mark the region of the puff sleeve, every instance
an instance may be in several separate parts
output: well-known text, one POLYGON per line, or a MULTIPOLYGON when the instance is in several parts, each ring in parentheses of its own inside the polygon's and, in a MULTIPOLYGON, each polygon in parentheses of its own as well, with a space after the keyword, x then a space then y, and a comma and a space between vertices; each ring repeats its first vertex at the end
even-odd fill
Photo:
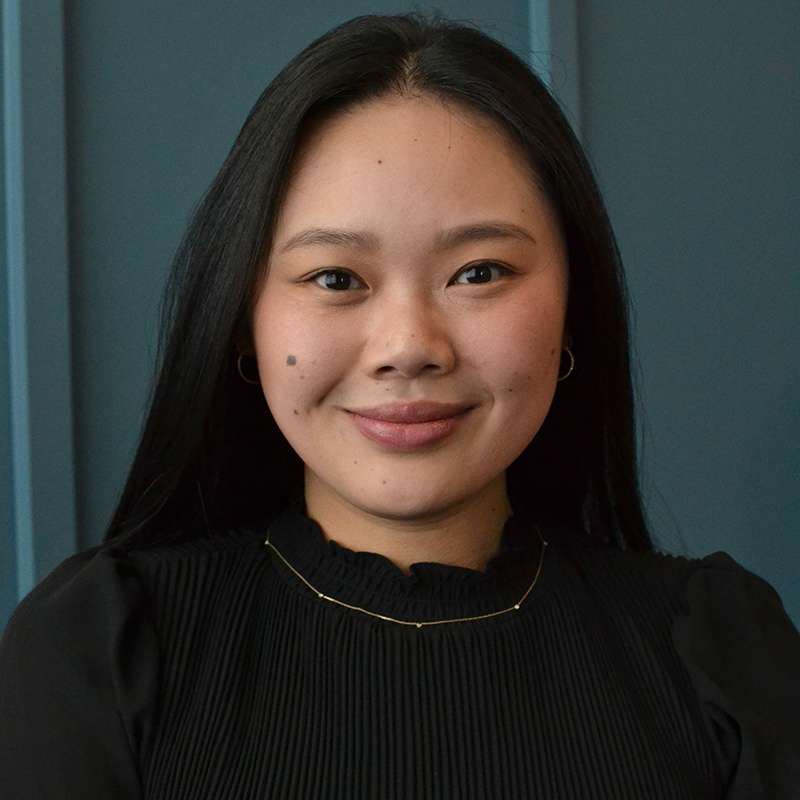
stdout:
POLYGON ((18 800, 89 800, 102 799, 131 800, 142 797, 142 763, 151 735, 158 683, 158 647, 148 603, 134 568, 126 558, 101 549, 69 558, 39 585, 18 607, 8 624, 0 644, 0 797, 18 800))
POLYGON ((776 593, 766 582, 745 570, 722 552, 704 559, 688 580, 686 591, 689 613, 677 620, 673 629, 673 640, 701 699, 708 724, 727 783, 726 800, 796 800, 800 795, 800 636, 786 614, 776 593))

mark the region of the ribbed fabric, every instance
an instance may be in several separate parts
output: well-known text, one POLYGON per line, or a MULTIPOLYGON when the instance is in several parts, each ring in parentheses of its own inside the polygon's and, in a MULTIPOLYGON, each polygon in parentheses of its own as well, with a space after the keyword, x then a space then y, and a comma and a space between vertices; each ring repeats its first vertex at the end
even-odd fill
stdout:
MULTIPOLYGON (((670 640, 670 621, 682 609, 681 592, 688 563, 658 558, 652 565, 596 553, 587 567, 554 542, 535 590, 519 610, 490 620, 419 629, 399 626, 338 607, 317 598, 262 544, 263 530, 246 542, 190 545, 169 554, 148 551, 136 559, 153 595, 163 652, 165 681, 158 733, 146 767, 146 797, 208 798, 688 798, 720 796, 721 786, 698 701, 670 640)), ((384 558, 325 545, 313 522, 288 515, 271 526, 270 538, 287 560, 319 591, 375 612, 415 620, 472 616, 512 606, 529 586, 538 564, 538 541, 521 547, 507 530, 507 551, 483 573, 438 565, 418 565, 408 578, 384 558)))
MULTIPOLYGON (((308 799, 723 798, 738 774, 749 782, 732 739, 716 739, 717 726, 671 636, 675 621, 687 619, 686 583, 704 569, 702 562, 607 549, 544 530, 550 543, 535 590, 516 612, 485 620, 416 629, 379 620, 320 600, 265 546, 266 526, 193 543, 122 554, 109 548, 70 561, 27 601, 0 649, 0 677, 6 686, 1 712, 34 743, 42 722, 64 726, 57 701, 40 702, 41 686, 58 684, 58 658, 72 658, 69 721, 122 764, 111 781, 92 783, 92 770, 76 760, 91 755, 67 735, 41 762, 58 778, 37 778, 35 783, 24 765, 33 761, 22 746, 4 761, 0 753, 0 786, 11 798, 308 799), (35 645, 28 645, 30 620, 50 618, 41 609, 60 609, 35 645), (96 621, 68 598, 93 597, 106 610, 96 621), (23 674, 26 665, 50 660, 33 680, 23 674), (75 794, 59 789, 70 782, 81 787, 75 794)), ((466 617, 512 606, 527 589, 539 563, 540 546, 532 527, 516 521, 504 533, 504 550, 483 573, 444 565, 415 565, 409 577, 381 557, 326 544, 314 522, 290 513, 270 525, 269 536, 282 555, 320 591, 375 612, 415 620, 466 617)), ((751 772, 753 785, 740 783, 735 797, 762 797, 758 768, 751 772)), ((773 704, 791 711, 790 691, 773 704)), ((784 776, 799 762, 783 759, 784 776)), ((739 742, 754 738, 743 729, 739 742)))

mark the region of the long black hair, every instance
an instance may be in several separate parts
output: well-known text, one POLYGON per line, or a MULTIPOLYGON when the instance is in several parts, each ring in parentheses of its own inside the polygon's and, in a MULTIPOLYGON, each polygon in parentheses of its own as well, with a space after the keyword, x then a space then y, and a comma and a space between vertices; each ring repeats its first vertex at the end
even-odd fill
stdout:
POLYGON ((495 121, 524 150, 559 220, 569 259, 569 288, 566 324, 577 363, 573 375, 559 384, 553 404, 539 433, 506 474, 512 505, 614 545, 640 550, 650 547, 638 494, 626 298, 618 250, 591 169, 561 110, 541 82, 519 58, 485 34, 457 23, 409 15, 360 17, 335 28, 310 45, 279 74, 256 103, 223 166, 198 207, 175 257, 164 306, 158 373, 142 438, 106 538, 139 546, 195 537, 277 512, 302 491, 302 465, 274 423, 259 387, 246 384, 237 373, 237 345, 245 337, 297 143, 310 124, 353 104, 389 94, 425 93, 460 103, 495 121))

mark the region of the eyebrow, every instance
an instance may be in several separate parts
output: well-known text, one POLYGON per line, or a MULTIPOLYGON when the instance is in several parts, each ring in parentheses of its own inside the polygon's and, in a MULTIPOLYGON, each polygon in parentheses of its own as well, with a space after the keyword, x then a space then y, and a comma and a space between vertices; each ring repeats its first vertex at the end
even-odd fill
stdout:
MULTIPOLYGON (((535 238, 523 227, 511 223, 499 222, 486 222, 477 224, 469 224, 442 231, 435 236, 435 246, 441 250, 453 249, 463 244, 500 239, 516 239, 536 243, 535 238)), ((326 246, 335 246, 356 248, 366 250, 376 250, 379 246, 378 238, 370 233, 337 228, 310 228, 299 232, 288 239, 279 249, 284 252, 301 247, 326 246)))
POLYGON ((463 244, 498 239, 515 239, 527 241, 535 244, 536 240, 525 228, 511 223, 497 222, 488 222, 484 223, 464 225, 441 232, 436 236, 436 244, 439 249, 451 249, 463 244))
POLYGON ((378 240, 373 234, 336 228, 310 228, 293 235, 281 248, 282 252, 300 247, 317 246, 343 246, 369 250, 378 249, 378 240))

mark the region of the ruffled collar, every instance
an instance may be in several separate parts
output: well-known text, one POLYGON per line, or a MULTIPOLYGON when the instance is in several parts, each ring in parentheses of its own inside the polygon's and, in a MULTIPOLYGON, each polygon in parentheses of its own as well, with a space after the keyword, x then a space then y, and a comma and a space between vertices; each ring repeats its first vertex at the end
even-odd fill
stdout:
MULTIPOLYGON (((510 607, 519 601, 531 584, 539 566, 542 544, 536 527, 530 519, 513 515, 505 525, 501 541, 501 550, 489 563, 485 571, 435 563, 412 564, 408 575, 381 554, 351 551, 333 541, 326 542, 318 524, 295 509, 284 513, 268 525, 269 540, 291 568, 271 551, 272 562, 282 578, 317 601, 307 585, 296 576, 294 569, 317 591, 342 602, 399 619, 421 621, 482 615, 510 607)), ((548 563, 546 558, 534 590, 525 602, 529 606, 548 582, 548 563)))

